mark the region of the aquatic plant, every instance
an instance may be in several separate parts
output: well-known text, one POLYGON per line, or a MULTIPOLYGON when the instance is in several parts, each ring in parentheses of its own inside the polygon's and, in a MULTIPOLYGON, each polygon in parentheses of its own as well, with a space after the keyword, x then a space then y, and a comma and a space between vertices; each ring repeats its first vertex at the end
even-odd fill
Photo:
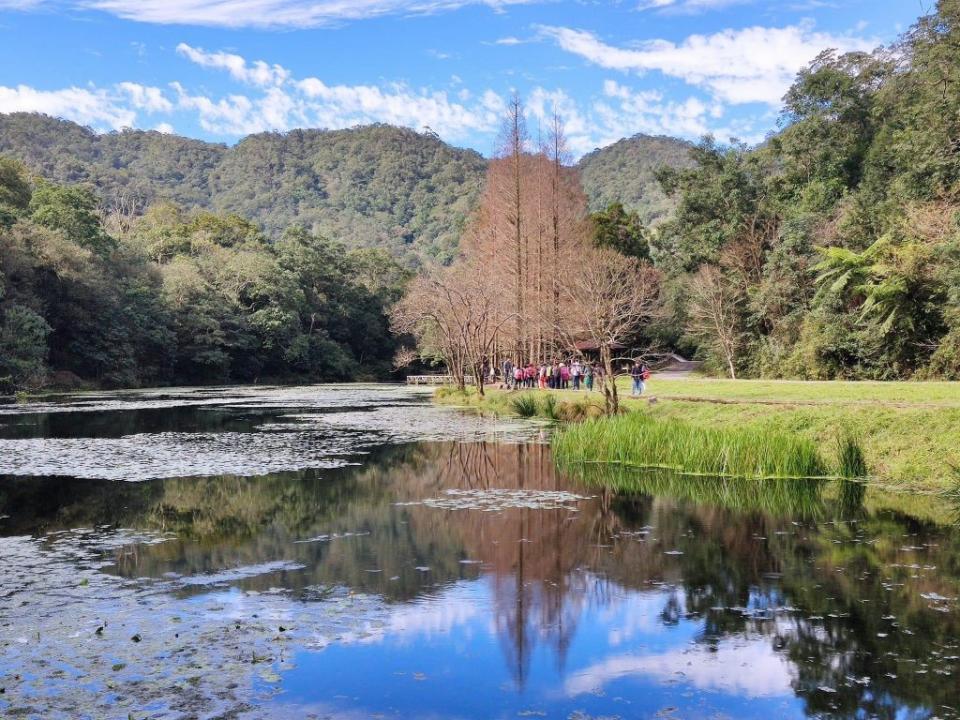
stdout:
POLYGON ((555 420, 559 419, 556 396, 548 394, 543 397, 541 405, 541 412, 544 417, 551 420, 555 420))
POLYGON ((527 418, 534 417, 538 411, 538 405, 535 397, 529 394, 523 394, 511 399, 510 406, 514 413, 522 417, 527 418))
POLYGON ((869 473, 862 446, 859 438, 849 432, 839 439, 838 446, 838 464, 837 473, 840 477, 851 480, 863 480, 867 478, 869 473))
POLYGON ((827 468, 813 441, 790 434, 770 431, 762 426, 748 426, 722 429, 694 426, 678 420, 656 420, 639 411, 625 415, 589 420, 563 429, 555 435, 553 442, 556 457, 562 464, 599 462, 614 463, 639 467, 667 469, 687 474, 722 477, 765 478, 826 477, 827 468))

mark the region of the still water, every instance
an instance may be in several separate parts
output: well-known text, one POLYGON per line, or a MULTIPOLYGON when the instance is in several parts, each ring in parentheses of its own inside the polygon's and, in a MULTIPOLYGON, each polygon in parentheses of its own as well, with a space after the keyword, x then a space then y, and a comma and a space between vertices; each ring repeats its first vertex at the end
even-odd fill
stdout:
POLYGON ((644 492, 620 497, 602 489, 603 475, 558 472, 542 425, 483 419, 432 406, 421 392, 388 386, 182 390, 72 396, 0 409, 0 716, 22 718, 596 718, 960 718, 960 541, 948 506, 915 515, 893 502, 876 503, 860 488, 802 484, 766 488, 663 477, 637 482, 644 492))

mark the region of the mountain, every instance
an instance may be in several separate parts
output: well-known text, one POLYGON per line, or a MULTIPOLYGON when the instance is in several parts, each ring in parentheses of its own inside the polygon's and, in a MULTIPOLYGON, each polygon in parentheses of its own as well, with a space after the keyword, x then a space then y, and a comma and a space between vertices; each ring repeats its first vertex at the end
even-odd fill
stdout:
POLYGON ((430 256, 447 259, 455 249, 461 229, 476 200, 484 176, 486 160, 474 151, 451 147, 435 136, 382 124, 337 131, 307 130, 250 135, 232 147, 150 131, 128 130, 100 135, 74 123, 37 114, 0 114, 0 154, 17 158, 38 175, 56 182, 91 182, 108 206, 119 198, 140 208, 162 201, 219 212, 235 213, 260 224, 268 234, 275 236, 292 224, 340 241, 351 247, 379 246, 414 263, 430 256))
MULTIPOLYGON (((33 113, 0 114, 0 154, 19 158, 33 173, 58 183, 93 183, 106 206, 122 203, 140 209, 163 200, 222 213, 235 213, 259 224, 273 237, 292 224, 345 243, 349 247, 380 246, 413 265, 432 257, 447 260, 454 254, 461 230, 477 199, 487 162, 475 151, 452 147, 433 135, 382 124, 334 131, 308 129, 250 135, 232 147, 152 131, 130 130, 100 134, 71 122, 33 113)), ((618 200, 649 222, 664 217, 672 209, 652 175, 662 163, 676 167, 687 164, 687 144, 671 138, 638 135, 584 156, 579 164, 593 211, 618 200)))
POLYGON ((638 134, 587 154, 578 163, 584 188, 589 200, 591 211, 599 211, 614 202, 620 202, 629 210, 636 210, 645 224, 655 223, 669 216, 674 208, 673 201, 666 197, 655 177, 656 170, 665 165, 676 168, 691 167, 692 163, 689 155, 690 143, 671 137, 638 134))

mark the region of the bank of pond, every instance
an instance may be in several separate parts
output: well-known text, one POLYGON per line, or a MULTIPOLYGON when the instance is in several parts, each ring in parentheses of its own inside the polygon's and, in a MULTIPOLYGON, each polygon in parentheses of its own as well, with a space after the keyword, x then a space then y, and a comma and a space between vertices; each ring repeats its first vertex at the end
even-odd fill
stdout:
MULTIPOLYGON (((955 450, 956 431, 921 438, 926 423, 898 423, 885 412, 911 412, 888 406, 867 407, 837 403, 803 406, 784 403, 757 404, 754 400, 726 403, 680 399, 632 399, 623 404, 619 415, 606 415, 600 394, 488 391, 485 396, 443 388, 436 392, 437 402, 468 407, 480 412, 558 422, 551 441, 557 461, 567 467, 579 465, 612 465, 689 477, 753 480, 842 479, 862 484, 868 482, 887 490, 943 495, 959 492, 960 476, 949 454, 955 450), (877 415, 872 425, 867 414, 877 415)), ((955 408, 924 408, 921 412, 951 416, 955 408)), ((613 484, 624 488, 622 477, 613 484)))

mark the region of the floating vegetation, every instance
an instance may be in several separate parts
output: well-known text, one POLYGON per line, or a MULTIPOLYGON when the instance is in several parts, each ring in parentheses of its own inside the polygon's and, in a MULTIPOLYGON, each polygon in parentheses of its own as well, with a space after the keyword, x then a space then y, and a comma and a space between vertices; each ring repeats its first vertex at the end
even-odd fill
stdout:
POLYGON ((409 502, 395 503, 396 506, 408 506, 421 505, 435 508, 453 510, 474 510, 495 512, 512 508, 534 509, 541 510, 557 509, 576 510, 576 503, 590 498, 565 491, 502 489, 467 490, 447 489, 441 497, 409 502))
POLYGON ((771 431, 758 426, 723 429, 703 428, 675 420, 655 420, 639 411, 621 416, 590 420, 565 428, 554 436, 553 444, 555 455, 561 464, 600 462, 670 470, 679 473, 718 477, 763 478, 813 478, 827 476, 827 467, 813 442, 796 436, 771 431))

